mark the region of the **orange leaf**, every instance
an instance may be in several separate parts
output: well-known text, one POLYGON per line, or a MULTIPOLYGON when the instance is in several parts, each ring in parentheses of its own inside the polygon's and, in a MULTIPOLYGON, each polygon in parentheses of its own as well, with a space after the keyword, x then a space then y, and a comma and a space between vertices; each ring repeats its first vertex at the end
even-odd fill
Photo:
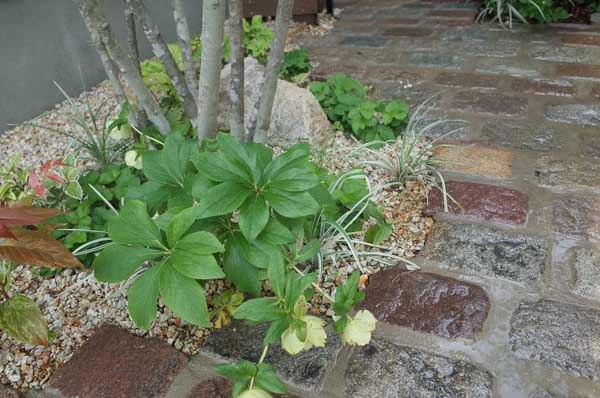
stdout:
POLYGON ((17 264, 45 266, 55 268, 82 267, 82 264, 59 242, 53 238, 47 233, 40 231, 36 231, 21 229, 13 229, 12 231, 17 240, 11 239, 0 240, 0 258, 10 261, 17 264))
POLYGON ((51 208, 21 207, 13 207, 11 208, 0 208, 0 224, 7 226, 18 226, 31 225, 43 223, 49 218, 63 213, 60 210, 51 208))
POLYGON ((0 224, 0 238, 16 239, 16 238, 10 229, 6 226, 2 224, 0 224))

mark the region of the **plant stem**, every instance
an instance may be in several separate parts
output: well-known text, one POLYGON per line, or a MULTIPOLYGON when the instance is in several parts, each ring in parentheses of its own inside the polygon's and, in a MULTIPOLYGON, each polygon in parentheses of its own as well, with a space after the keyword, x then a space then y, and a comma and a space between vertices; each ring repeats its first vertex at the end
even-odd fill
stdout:
MULTIPOLYGON (((316 283, 312 282, 312 286, 331 302, 333 302, 334 301, 332 297, 327 293, 318 285, 316 283)), ((294 265, 292 265, 292 267, 296 272, 302 276, 306 275, 299 269, 294 265)))
MULTIPOLYGON (((265 345, 264 349, 258 362, 257 365, 261 364, 265 360, 269 347, 269 345, 265 345)), ((252 378, 250 382, 250 386, 249 389, 250 391, 253 387, 254 383, 254 378, 252 378)))

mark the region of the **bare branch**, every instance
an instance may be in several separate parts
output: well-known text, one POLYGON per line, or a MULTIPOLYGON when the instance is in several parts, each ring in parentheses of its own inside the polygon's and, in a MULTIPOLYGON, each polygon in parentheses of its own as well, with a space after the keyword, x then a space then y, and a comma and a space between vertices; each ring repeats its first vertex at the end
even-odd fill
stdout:
POLYGON ((191 43, 191 38, 188 24, 182 0, 171 0, 177 35, 179 45, 181 49, 184 69, 184 75, 188 88, 197 103, 198 91, 198 86, 196 68, 196 64, 193 58, 193 51, 191 43))
POLYGON ((259 142, 264 142, 269 129, 272 109, 278 81, 279 74, 284 52, 290 20, 292 16, 294 0, 279 0, 278 2, 274 34, 261 91, 262 93, 258 110, 256 117, 256 126, 253 136, 254 141, 259 142))
POLYGON ((198 101, 198 135, 199 141, 208 137, 215 137, 217 130, 217 119, 219 104, 219 95, 221 64, 223 47, 225 14, 226 2, 222 0, 203 0, 202 46, 201 67, 198 101))
POLYGON ((167 43, 162 36, 158 27, 154 22, 150 14, 141 0, 126 0, 127 4, 131 6, 137 19, 141 23, 144 33, 151 45, 154 54, 160 60, 173 84, 178 95, 181 99, 185 111, 187 115, 191 120, 196 118, 197 112, 197 105, 187 86, 183 75, 180 70, 169 49, 167 43))
POLYGON ((158 104, 144 83, 138 69, 116 40, 111 28, 98 5, 97 0, 73 0, 79 9, 82 16, 89 30, 97 32, 108 53, 110 53, 127 83, 138 99, 138 103, 144 108, 147 113, 149 118, 161 133, 166 134, 171 130, 168 122, 162 113, 158 104))
MULTIPOLYGON (((141 70, 138 45, 135 18, 133 11, 127 4, 125 7, 125 16, 127 27, 127 44, 129 56, 131 57, 133 62, 137 67, 141 74, 141 70)), ((147 126, 148 121, 147 115, 141 106, 138 106, 137 114, 134 117, 138 120, 136 124, 139 128, 147 126)), ((129 110, 129 115, 133 115, 134 110, 130 105, 129 110)))
POLYGON ((230 113, 229 122, 231 134, 241 137, 245 134, 244 117, 244 58, 243 29, 243 0, 229 0, 229 30, 231 50, 231 79, 230 88, 228 93, 230 105, 230 113))

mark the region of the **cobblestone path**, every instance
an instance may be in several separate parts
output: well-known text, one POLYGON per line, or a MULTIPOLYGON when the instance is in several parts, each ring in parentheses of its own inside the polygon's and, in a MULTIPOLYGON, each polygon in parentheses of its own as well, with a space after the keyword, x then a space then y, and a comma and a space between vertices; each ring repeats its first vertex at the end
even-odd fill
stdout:
MULTIPOLYGON (((382 321, 370 346, 347 350, 333 337, 325 350, 316 349, 292 358, 275 347, 267 358, 278 369, 296 397, 528 397, 600 397, 600 26, 556 25, 517 27, 510 33, 493 24, 474 24, 475 6, 464 2, 393 0, 338 0, 335 5, 344 7, 333 33, 301 43, 320 64, 314 73, 321 78, 341 71, 373 86, 373 96, 386 99, 405 98, 415 105, 437 93, 435 114, 465 121, 452 124, 461 130, 449 138, 454 145, 439 150, 435 156, 449 161, 447 174, 449 191, 464 207, 452 207, 451 214, 441 213, 441 196, 434 193, 428 210, 438 221, 420 258, 422 272, 409 273, 393 267, 371 278, 365 304, 382 321)), ((234 358, 258 359, 264 328, 236 323, 211 335, 201 354, 190 360, 153 340, 133 337, 113 327, 102 328, 95 337, 100 343, 87 345, 54 376, 45 394, 64 396, 111 396, 226 397, 231 386, 211 373, 211 363, 234 358), (91 356, 97 369, 112 369, 113 378, 89 372, 91 356), (114 352, 105 347, 120 343, 119 371, 114 370, 114 352)), ((448 131, 439 129, 433 133, 439 136, 448 131)))

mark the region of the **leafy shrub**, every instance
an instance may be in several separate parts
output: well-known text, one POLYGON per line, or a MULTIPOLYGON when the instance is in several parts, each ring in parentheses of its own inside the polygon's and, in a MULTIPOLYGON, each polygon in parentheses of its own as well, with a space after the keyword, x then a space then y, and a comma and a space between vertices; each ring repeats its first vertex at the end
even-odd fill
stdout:
POLYGON ((246 54, 255 58, 262 64, 266 64, 269 49, 272 41, 273 33, 271 29, 263 23, 262 17, 258 15, 252 17, 250 22, 244 19, 243 24, 244 37, 243 38, 243 43, 246 50, 246 54))
POLYGON ((375 140, 390 140, 395 139, 406 124, 409 109, 406 103, 398 100, 386 102, 367 100, 367 88, 355 80, 343 74, 337 74, 323 82, 313 82, 310 86, 310 90, 319 102, 330 120, 336 127, 341 129, 347 134, 352 134, 363 141, 368 142, 375 140))
MULTIPOLYGON (((254 323, 271 322, 265 341, 264 354, 257 364, 246 362, 218 367, 218 372, 235 380, 234 393, 286 393, 285 386, 278 380, 272 367, 263 361, 270 343, 280 340, 283 348, 293 354, 315 346, 323 347, 327 339, 322 319, 307 315, 307 302, 316 290, 325 295, 315 283, 316 273, 306 273, 304 265, 320 254, 321 243, 304 231, 325 211, 332 218, 364 193, 363 187, 338 182, 334 188, 328 182, 330 177, 309 160, 310 152, 308 144, 297 144, 278 157, 273 157, 273 151, 261 143, 241 143, 233 136, 222 134, 212 142, 204 141, 200 150, 195 140, 187 140, 179 134, 169 134, 161 151, 144 152, 141 169, 148 181, 128 191, 117 215, 108 215, 108 236, 112 241, 95 259, 93 266, 95 276, 102 281, 114 283, 129 280, 128 305, 130 315, 138 327, 147 329, 156 317, 156 303, 159 296, 175 315, 191 323, 205 327, 224 325, 231 316, 254 323), (231 291, 213 299, 213 310, 209 312, 204 290, 207 280, 227 278, 240 290, 255 298, 244 302, 242 296, 231 291), (266 280, 274 297, 260 297, 266 280), (331 198, 324 200, 321 189, 325 186, 331 198)), ((359 276, 357 272, 343 285, 338 287, 336 298, 328 297, 338 315, 334 327, 346 344, 368 344, 376 319, 369 313, 363 310, 353 318, 348 314, 365 296, 358 292, 359 276)), ((360 217, 354 204, 351 209, 356 218, 350 224, 360 217)))
POLYGON ((280 71, 280 78, 295 82, 300 83, 308 77, 308 73, 311 71, 312 67, 308 59, 308 54, 306 49, 298 49, 286 52, 285 51, 280 71))
POLYGON ((562 7, 553 7, 553 0, 485 0, 483 9, 478 16, 477 21, 490 18, 493 21, 498 21, 501 26, 505 27, 512 28, 514 18, 517 18, 520 22, 526 23, 530 20, 541 23, 560 21, 569 17, 569 13, 562 7))
POLYGON ((28 185, 29 172, 27 169, 21 168, 18 165, 20 158, 19 154, 14 154, 6 163, 0 164, 0 206, 7 206, 13 203, 25 200, 32 195, 31 189, 28 185))

